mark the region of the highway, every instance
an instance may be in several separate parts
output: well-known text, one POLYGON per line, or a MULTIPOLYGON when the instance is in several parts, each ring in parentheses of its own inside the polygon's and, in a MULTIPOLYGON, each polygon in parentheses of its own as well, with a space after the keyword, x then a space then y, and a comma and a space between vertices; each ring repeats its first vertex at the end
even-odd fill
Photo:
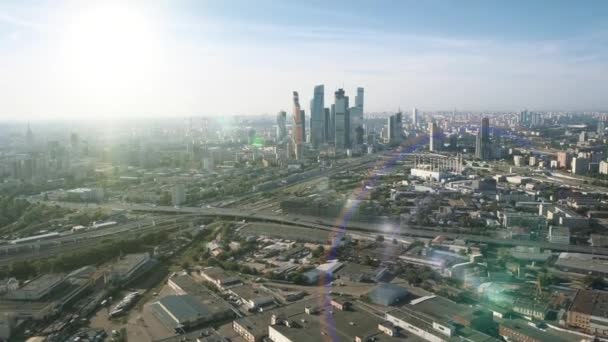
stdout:
MULTIPOLYGON (((211 208, 184 207, 178 208, 167 206, 153 206, 134 204, 105 204, 96 206, 105 209, 121 209, 135 211, 178 214, 194 216, 205 216, 218 217, 238 221, 261 221, 326 230, 330 233, 357 232, 363 232, 376 235, 380 234, 396 236, 405 236, 431 238, 442 235, 452 239, 461 239, 467 241, 506 246, 521 246, 538 247, 555 251, 589 253, 608 255, 608 248, 574 245, 557 244, 545 242, 518 240, 512 240, 476 235, 434 231, 423 226, 409 225, 405 227, 393 227, 386 225, 350 221, 344 227, 336 227, 336 220, 298 215, 286 215, 275 213, 259 211, 255 212, 236 208, 211 208)), ((56 204, 72 207, 78 204, 54 202, 56 204)))

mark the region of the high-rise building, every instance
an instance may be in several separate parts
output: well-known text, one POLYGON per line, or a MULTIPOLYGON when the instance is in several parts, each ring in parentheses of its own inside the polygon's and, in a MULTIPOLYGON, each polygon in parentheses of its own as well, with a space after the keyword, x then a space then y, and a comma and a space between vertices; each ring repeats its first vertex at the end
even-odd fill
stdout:
POLYGON ((387 122, 387 131, 386 129, 387 134, 388 142, 390 145, 395 144, 396 140, 395 133, 396 132, 395 125, 395 117, 396 116, 392 115, 388 117, 387 122))
POLYGON ((310 104, 311 108, 310 142, 314 148, 318 148, 324 141, 325 104, 324 103, 324 85, 318 85, 314 87, 314 94, 310 104))
POLYGON ((401 143, 403 135, 402 124, 402 114, 403 113, 399 112, 394 115, 389 116, 387 124, 387 129, 388 143, 392 145, 401 143))
POLYGON ((558 168, 562 169, 566 169, 570 167, 570 158, 569 154, 565 151, 561 151, 557 152, 557 158, 558 168))
POLYGON ((347 95, 346 97, 343 89, 339 89, 339 90, 335 92, 334 114, 335 118, 335 146, 336 150, 342 150, 350 147, 350 127, 349 104, 349 99, 347 95))
POLYGON ((350 123, 350 131, 351 143, 355 144, 359 144, 356 139, 357 133, 359 128, 363 129, 363 117, 364 93, 364 88, 358 86, 357 90, 357 94, 355 97, 355 106, 349 109, 350 123))
POLYGON ((597 132, 598 136, 603 137, 605 133, 605 122, 601 120, 599 120, 597 126, 597 132))
POLYGON ((572 158, 572 171, 571 169, 572 174, 581 175, 585 175, 588 173, 589 169, 589 160, 586 158, 579 157, 576 157, 572 158))
POLYGON ((287 119, 287 113, 284 111, 280 111, 277 115, 277 141, 280 143, 284 142, 287 136, 287 129, 286 125, 287 119))
POLYGON ((355 134, 354 143, 355 145, 360 146, 364 143, 364 130, 362 126, 358 126, 355 130, 355 134))
POLYGON ((358 87, 357 90, 357 94, 355 98, 355 106, 361 108, 363 111, 364 103, 364 88, 362 87, 358 87))
POLYGON ((490 154, 491 148, 489 136, 489 120, 486 116, 482 120, 481 125, 478 131, 476 139, 476 148, 475 155, 477 159, 486 160, 490 158, 490 154))
POLYGON ((519 116, 519 125, 522 126, 526 126, 528 125, 530 120, 529 115, 529 113, 527 109, 523 109, 525 110, 520 111, 519 116))
POLYGON ((333 134, 331 134, 333 128, 331 125, 331 113, 329 108, 324 108, 324 136, 323 141, 326 142, 330 141, 333 134))
POLYGON ((30 151, 33 149, 34 145, 34 135, 32 131, 29 123, 28 122, 25 137, 26 148, 30 151))
POLYGON ((429 151, 434 152, 438 151, 440 150, 443 143, 443 133, 439 127, 437 126, 436 122, 433 121, 429 127, 429 151))
POLYGON ((413 108, 412 113, 412 124, 415 126, 419 125, 418 124, 418 110, 417 108, 413 108))
POLYGON ((330 109, 329 125, 328 132, 328 137, 327 141, 335 144, 335 104, 331 104, 330 109))
POLYGON ((293 116, 294 124, 293 133, 293 137, 294 149, 296 160, 301 160, 303 156, 303 147, 305 136, 305 112, 301 109, 299 101, 299 96, 297 91, 293 91, 293 101, 294 105, 293 116))
POLYGON ((359 127, 362 128, 363 126, 363 121, 362 108, 357 106, 349 108, 350 126, 350 133, 351 143, 354 144, 355 140, 356 132, 359 127))
POLYGON ((400 111, 395 114, 395 124, 394 128, 395 130, 394 134, 396 139, 396 142, 400 144, 403 139, 403 115, 401 111, 400 111))

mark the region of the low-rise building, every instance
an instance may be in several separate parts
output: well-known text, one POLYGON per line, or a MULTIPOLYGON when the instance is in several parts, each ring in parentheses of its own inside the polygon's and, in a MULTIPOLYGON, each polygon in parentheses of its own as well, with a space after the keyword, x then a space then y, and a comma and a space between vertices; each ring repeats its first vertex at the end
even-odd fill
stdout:
POLYGON ((229 275, 222 269, 218 267, 208 267, 200 270, 200 274, 204 279, 208 281, 214 285, 219 289, 225 290, 231 287, 240 285, 241 281, 238 277, 229 275))
POLYGON ((151 257, 149 253, 145 253, 133 254, 129 254, 122 257, 114 264, 112 265, 110 273, 110 278, 112 282, 122 284, 127 283, 147 271, 154 265, 154 261, 151 257))
POLYGON ((269 306, 274 304, 274 297, 262 289, 253 287, 252 285, 244 285, 240 286, 231 287, 227 292, 237 297, 247 308, 247 309, 252 310, 269 306))
POLYGON ((199 301, 197 297, 190 295, 171 295, 163 298, 151 305, 152 311, 159 320, 169 328, 176 331, 187 329, 200 325, 207 322, 213 321, 223 316, 223 314, 218 314, 199 301))
POLYGON ((592 274, 605 277, 608 276, 608 256, 590 254, 578 253, 562 252, 553 266, 562 271, 586 274, 592 274))
POLYGON ((608 292, 593 290, 579 290, 574 299, 568 311, 566 324, 572 327, 578 328, 590 334, 597 335, 603 337, 608 337, 608 292))
POLYGON ((548 237, 548 241, 551 243, 562 244, 569 244, 570 242, 570 229, 567 227, 559 227, 551 226, 549 229, 548 237))
POLYGON ((519 299, 515 301, 512 311, 528 318, 533 318, 539 320, 544 320, 546 317, 550 307, 545 303, 541 303, 529 300, 519 299))

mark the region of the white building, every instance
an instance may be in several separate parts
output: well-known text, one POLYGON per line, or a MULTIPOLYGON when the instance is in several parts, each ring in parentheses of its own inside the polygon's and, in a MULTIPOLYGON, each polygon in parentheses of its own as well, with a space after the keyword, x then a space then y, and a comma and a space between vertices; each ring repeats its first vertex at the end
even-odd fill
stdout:
POLYGON ((608 162, 604 161, 600 161, 599 166, 599 173, 602 174, 608 174, 608 162))

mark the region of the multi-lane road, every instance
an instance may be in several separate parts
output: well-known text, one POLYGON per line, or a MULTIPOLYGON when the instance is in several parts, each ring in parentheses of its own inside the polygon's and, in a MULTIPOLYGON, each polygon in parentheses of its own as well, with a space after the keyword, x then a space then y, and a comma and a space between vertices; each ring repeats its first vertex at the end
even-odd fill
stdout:
MULTIPOLYGON (((96 207, 107 209, 120 209, 133 211, 152 212, 163 214, 185 215, 190 217, 205 216, 218 217, 238 221, 260 221, 325 230, 330 234, 342 234, 351 231, 376 235, 381 234, 389 236, 406 236, 432 238, 438 235, 443 235, 449 238, 491 244, 507 246, 522 246, 537 247, 559 251, 588 253, 592 252, 596 254, 608 255, 608 248, 559 244, 544 242, 506 239, 477 235, 435 231, 423 226, 412 225, 402 226, 392 226, 385 224, 376 224, 350 221, 346 222, 340 219, 332 219, 312 217, 300 215, 285 215, 281 213, 257 211, 249 211, 238 208, 188 207, 177 208, 166 206, 158 206, 154 207, 146 205, 128 204, 104 204, 96 207)), ((76 204, 66 203, 55 203, 72 207, 76 204)))

